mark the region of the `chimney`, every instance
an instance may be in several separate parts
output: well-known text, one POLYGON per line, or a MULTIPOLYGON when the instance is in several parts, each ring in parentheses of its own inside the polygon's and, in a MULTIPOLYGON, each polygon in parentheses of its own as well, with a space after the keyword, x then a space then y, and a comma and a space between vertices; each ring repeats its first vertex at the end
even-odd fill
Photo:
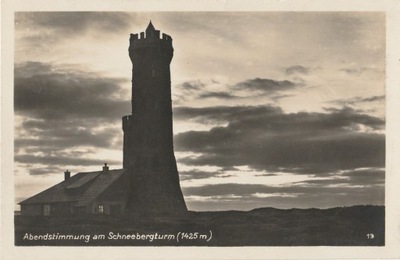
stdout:
POLYGON ((108 172, 109 168, 107 165, 107 163, 105 163, 103 167, 103 171, 104 173, 108 172))
POLYGON ((70 178, 71 174, 67 169, 64 173, 64 180, 68 180, 70 178))

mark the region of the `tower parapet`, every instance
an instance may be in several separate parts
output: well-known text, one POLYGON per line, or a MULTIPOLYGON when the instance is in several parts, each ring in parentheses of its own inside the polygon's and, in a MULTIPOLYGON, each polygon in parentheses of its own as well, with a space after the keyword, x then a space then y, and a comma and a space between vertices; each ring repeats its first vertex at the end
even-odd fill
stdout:
POLYGON ((162 33, 162 38, 160 38, 160 31, 156 30, 154 34, 153 33, 151 34, 143 32, 139 34, 131 34, 130 39, 130 46, 131 48, 140 47, 144 45, 155 44, 164 44, 168 46, 172 47, 172 37, 164 33, 162 33))
POLYGON ((129 54, 133 63, 135 59, 133 56, 136 50, 140 48, 158 47, 162 47, 162 52, 166 53, 170 52, 169 62, 172 58, 173 52, 172 42, 172 38, 168 34, 162 33, 160 39, 160 31, 155 29, 150 20, 149 25, 145 31, 138 34, 130 34, 130 41, 129 54))
MULTIPOLYGON (((160 39, 160 31, 155 29, 151 21, 150 22, 148 26, 145 31, 146 32, 140 32, 140 37, 139 39, 139 34, 131 34, 130 40, 132 46, 132 42, 136 40, 145 40, 149 41, 151 40, 160 39)), ((164 33, 162 33, 162 37, 161 40, 163 40, 167 42, 171 42, 172 40, 172 38, 168 35, 164 33)))
POLYGON ((130 34, 130 42, 132 46, 133 42, 139 43, 140 41, 138 40, 142 40, 142 42, 147 41, 161 40, 167 43, 172 43, 172 38, 168 34, 162 33, 162 37, 160 39, 160 31, 156 29, 154 33, 150 32, 148 33, 142 32, 139 34, 130 34), (139 36, 140 34, 140 38, 139 36))

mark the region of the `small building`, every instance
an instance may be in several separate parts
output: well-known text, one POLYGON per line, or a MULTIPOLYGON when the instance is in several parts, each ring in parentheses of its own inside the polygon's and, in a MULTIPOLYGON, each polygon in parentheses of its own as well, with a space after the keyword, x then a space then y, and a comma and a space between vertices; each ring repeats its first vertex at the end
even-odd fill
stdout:
POLYGON ((19 203, 21 207, 21 216, 55 216, 79 214, 97 214, 118 215, 124 213, 126 205, 126 200, 128 188, 126 184, 124 169, 110 170, 106 163, 102 171, 88 172, 84 172, 78 173, 71 177, 70 172, 66 171, 64 174, 64 181, 19 203))

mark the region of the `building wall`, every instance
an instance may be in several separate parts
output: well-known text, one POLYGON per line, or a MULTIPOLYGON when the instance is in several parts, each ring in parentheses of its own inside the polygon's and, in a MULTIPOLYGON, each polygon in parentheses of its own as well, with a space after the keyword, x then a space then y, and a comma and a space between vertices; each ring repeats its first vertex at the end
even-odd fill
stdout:
POLYGON ((124 213, 125 209, 125 204, 127 204, 123 201, 95 201, 90 207, 91 209, 91 213, 94 214, 116 215, 119 215, 124 213))
POLYGON ((74 212, 72 212, 72 207, 71 203, 54 203, 50 204, 50 215, 53 216, 65 216, 70 215, 74 212))
POLYGON ((42 203, 40 204, 35 204, 21 205, 21 215, 26 216, 45 216, 46 214, 49 216, 65 216, 70 215, 72 214, 72 210, 71 203, 42 203), (49 210, 45 210, 45 207, 49 207, 49 210))
POLYGON ((129 187, 129 184, 127 180, 128 176, 124 174, 124 176, 122 176, 116 181, 109 186, 106 191, 101 194, 91 205, 91 214, 99 214, 116 215, 123 214, 125 210, 126 204, 127 191, 129 187), (103 205, 102 211, 101 211, 99 206, 103 205))
POLYGON ((42 206, 41 204, 33 204, 29 205, 21 205, 21 215, 24 216, 38 216, 43 215, 42 206))

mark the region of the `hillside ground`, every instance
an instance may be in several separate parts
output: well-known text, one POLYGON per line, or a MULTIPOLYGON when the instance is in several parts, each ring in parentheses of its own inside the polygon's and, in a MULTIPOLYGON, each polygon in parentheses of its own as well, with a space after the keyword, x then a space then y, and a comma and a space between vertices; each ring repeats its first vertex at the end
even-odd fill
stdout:
POLYGON ((384 246, 385 224, 385 208, 381 206, 354 206, 325 209, 293 209, 285 210, 270 208, 262 208, 249 211, 196 212, 190 211, 185 216, 173 217, 160 216, 156 217, 120 216, 121 217, 101 216, 55 217, 37 217, 15 216, 15 246, 34 246, 38 245, 55 246, 384 246))

